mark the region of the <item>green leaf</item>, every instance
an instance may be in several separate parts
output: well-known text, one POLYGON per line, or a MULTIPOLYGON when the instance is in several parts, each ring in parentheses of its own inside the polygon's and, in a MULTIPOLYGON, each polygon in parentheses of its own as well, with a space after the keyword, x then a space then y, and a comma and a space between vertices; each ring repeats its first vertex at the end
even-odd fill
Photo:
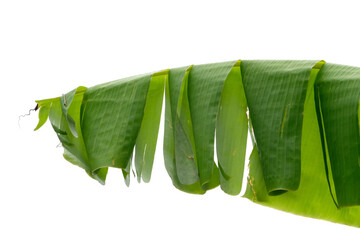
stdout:
MULTIPOLYGON (((359 129, 359 136, 360 134, 360 99, 359 102, 358 107, 359 105, 358 110, 358 115, 359 129)), ((360 157, 360 152, 359 155, 360 157)), ((359 159, 360 161, 360 158, 359 159)))
POLYGON ((179 68, 153 74, 147 74, 114 81, 89 88, 80 87, 60 97, 36 101, 40 109, 37 130, 45 123, 48 115, 52 126, 64 148, 64 158, 81 167, 93 178, 104 184, 109 166, 121 168, 127 186, 129 183, 135 145, 135 166, 138 180, 150 181, 160 119, 164 85, 165 81, 165 118, 164 151, 165 167, 175 187, 188 193, 202 194, 220 184, 224 192, 235 195, 241 191, 248 124, 254 146, 251 156, 247 188, 244 196, 260 204, 300 215, 332 221, 360 227, 360 129, 360 68, 349 67, 313 61, 234 61, 179 68), (218 167, 214 161, 214 140, 216 130, 218 167), (249 108, 249 121, 246 116, 247 104, 249 108))
POLYGON ((83 103, 81 107, 82 116, 81 121, 81 129, 88 156, 92 171, 96 173, 98 171, 109 167, 113 167, 125 169, 127 167, 133 153, 133 149, 140 129, 143 117, 147 94, 151 77, 151 74, 145 74, 98 85, 87 89, 84 95, 83 103))
POLYGON ((175 157, 177 173, 180 182, 186 185, 190 185, 199 181, 197 166, 196 152, 195 143, 189 104, 188 97, 188 79, 192 66, 190 66, 186 71, 184 78, 181 85, 177 107, 175 122, 175 157))
MULTIPOLYGON (((55 125, 53 124, 51 124, 55 132, 59 134, 60 135, 67 135, 67 132, 66 131, 59 128, 55 125)), ((55 110, 55 105, 54 108, 55 110)), ((51 116, 52 118, 52 115, 51 116)))
POLYGON ((77 88, 64 95, 60 98, 62 112, 64 115, 66 119, 69 126, 70 131, 73 136, 77 138, 78 137, 78 133, 77 133, 74 119, 68 114, 68 111, 71 106, 72 103, 75 95, 76 93, 77 92, 86 90, 86 87, 81 86, 77 88))
POLYGON ((35 131, 42 127, 46 122, 48 118, 50 110, 50 107, 51 103, 47 103, 47 104, 42 105, 39 110, 39 120, 38 124, 34 130, 35 131))
POLYGON ((238 61, 232 69, 226 79, 223 87, 216 127, 216 137, 217 155, 220 174, 220 181, 221 189, 228 194, 235 195, 239 194, 241 190, 244 168, 246 147, 248 123, 247 114, 246 116, 247 107, 245 95, 242 83, 241 71, 240 66, 241 61, 238 61))
POLYGON ((305 106, 302 132, 301 147, 301 181, 297 191, 290 191, 281 195, 275 196, 268 196, 266 187, 256 145, 251 155, 249 167, 250 169, 245 197, 259 204, 303 216, 326 220, 358 227, 360 227, 360 207, 349 207, 338 209, 334 203, 330 193, 324 169, 324 165, 319 128, 317 121, 314 99, 314 92, 311 92, 308 103, 305 106))
POLYGON ((329 159, 328 146, 327 148, 326 135, 324 129, 324 123, 321 109, 321 105, 320 101, 319 92, 318 88, 314 88, 314 94, 315 100, 314 98, 315 104, 317 117, 319 128, 322 147, 323 155, 324 165, 326 176, 327 181, 330 193, 331 196, 336 207, 339 208, 338 201, 337 203, 336 195, 334 187, 333 174, 332 176, 331 166, 329 169, 330 164, 329 159))
POLYGON ((318 62, 314 61, 243 61, 241 65, 245 92, 253 126, 263 172, 268 194, 275 195, 281 194, 290 190, 294 191, 299 187, 301 170, 301 133, 304 104, 312 67, 318 62))
POLYGON ((205 190, 213 188, 219 185, 219 171, 214 161, 214 144, 216 121, 216 116, 218 112, 220 103, 221 95, 225 80, 236 61, 222 63, 198 65, 193 66, 189 74, 188 93, 190 109, 195 141, 197 162, 201 186, 205 190))
POLYGON ((254 144, 249 160, 249 175, 247 178, 247 186, 245 194, 243 196, 257 203, 264 204, 269 202, 269 196, 267 193, 267 191, 263 175, 261 164, 259 159, 259 155, 256 144, 254 144))
POLYGON ((360 146, 360 141, 358 117, 358 110, 360 91, 360 69, 354 67, 331 64, 326 64, 320 72, 316 85, 317 96, 320 104, 318 111, 322 120, 323 124, 324 146, 328 152, 329 161, 331 166, 331 173, 334 183, 337 201, 340 207, 358 205, 360 204, 360 170, 359 166, 360 146))
POLYGON ((128 188, 130 185, 130 174, 132 163, 132 161, 133 157, 131 156, 129 161, 126 167, 127 168, 122 169, 122 171, 125 183, 128 188))
POLYGON ((168 71, 165 71, 157 73, 153 74, 150 82, 149 89, 147 95, 146 102, 143 119, 142 120, 140 131, 136 140, 135 155, 135 166, 138 180, 140 183, 141 177, 145 183, 150 181, 151 174, 154 158, 159 127, 162 105, 165 81, 168 76, 168 71))
POLYGON ((87 156, 87 152, 83 141, 82 134, 80 126, 80 108, 82 101, 83 97, 83 93, 74 96, 71 106, 67 110, 67 114, 72 117, 76 123, 78 137, 68 133, 70 129, 61 107, 60 99, 54 100, 51 104, 49 116, 50 122, 58 136, 64 148, 64 158, 70 162, 82 168, 93 178, 97 179, 100 183, 104 184, 104 178, 92 173, 90 164, 87 156))
MULTIPOLYGON (((176 120, 177 116, 178 103, 182 85, 186 72, 189 67, 181 67, 183 68, 170 69, 169 76, 166 80, 165 87, 165 115, 164 138, 164 144, 163 148, 164 154, 165 166, 168 173, 172 180, 173 185, 177 188, 185 192, 196 194, 204 194, 206 190, 202 189, 199 181, 189 185, 186 185, 180 182, 177 169, 175 155, 175 128, 174 124, 176 120)), ((179 136, 176 137, 179 139, 179 136)))

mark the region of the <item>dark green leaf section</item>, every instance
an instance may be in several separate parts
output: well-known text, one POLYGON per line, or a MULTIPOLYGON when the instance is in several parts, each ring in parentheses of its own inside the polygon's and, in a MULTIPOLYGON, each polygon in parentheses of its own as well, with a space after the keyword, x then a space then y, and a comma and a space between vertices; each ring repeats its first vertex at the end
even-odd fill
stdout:
POLYGON ((159 73, 153 74, 150 82, 149 89, 147 95, 146 102, 143 119, 142 120, 140 131, 136 140, 135 155, 135 165, 137 176, 139 183, 142 177, 144 182, 149 182, 150 180, 152 168, 153 164, 160 121, 162 107, 164 88, 165 81, 168 76, 168 71, 164 71, 159 73))
MULTIPOLYGON (((360 99, 359 102, 358 107, 359 105, 358 110, 358 118, 359 126, 358 124, 359 130, 359 136, 360 134, 360 99)), ((359 167, 360 165, 360 148, 359 150, 359 167)))
MULTIPOLYGON (((184 97, 187 93, 188 72, 190 71, 191 67, 181 67, 183 68, 170 69, 168 78, 166 79, 165 88, 165 116, 164 139, 164 157, 166 170, 171 178, 174 186, 182 191, 195 194, 202 194, 206 191, 201 188, 199 180, 191 184, 185 184, 181 182, 178 173, 182 171, 179 170, 177 165, 179 161, 176 160, 175 149, 176 147, 179 154, 180 149, 185 147, 186 142, 187 146, 184 150, 189 151, 189 150, 194 151, 193 146, 189 141, 190 137, 186 136, 184 129, 181 124, 191 122, 191 118, 189 118, 190 111, 189 110, 187 96, 184 97), (178 111, 182 116, 183 121, 180 121, 178 111), (175 142, 175 139, 180 140, 181 143, 175 142), (185 138, 185 143, 182 141, 181 137, 185 138), (182 82, 185 78, 185 83, 182 82), (181 102, 179 105, 179 98, 181 102), (183 147, 177 145, 181 144, 183 147), (184 109, 181 109, 182 105, 184 109)), ((186 180, 185 172, 181 177, 182 181, 186 180)), ((190 124, 188 124, 188 132, 190 129, 190 124)), ((193 133, 187 132, 191 135, 193 133)))
POLYGON ((328 153, 329 160, 331 167, 331 173, 335 188, 337 200, 339 207, 358 205, 360 204, 360 166, 359 168, 360 148, 359 122, 358 118, 359 110, 360 84, 360 69, 358 68, 333 64, 325 64, 319 75, 316 84, 317 97, 319 98, 319 103, 318 112, 321 111, 320 116, 323 126, 324 145, 325 149, 328 153))
MULTIPOLYGON (((360 134, 360 99, 359 102, 358 107, 359 105, 358 110, 358 121, 359 125, 358 123, 359 131, 359 136, 360 134)), ((359 167, 360 165, 360 148, 359 150, 359 167)))
POLYGON ((259 204, 299 215, 341 223, 352 226, 360 227, 360 207, 349 207, 338 209, 334 203, 330 193, 326 175, 320 136, 319 127, 316 114, 314 99, 314 91, 311 90, 309 98, 305 106, 304 113, 301 144, 301 179, 299 187, 296 191, 290 191, 281 195, 275 196, 268 196, 257 148, 255 146, 250 158, 250 169, 245 197, 259 204))
POLYGON ((151 77, 151 73, 145 75, 137 76, 111 82, 88 88, 84 95, 82 109, 81 128, 91 168, 96 173, 102 169, 107 170, 108 167, 113 167, 126 169, 132 156, 134 147, 140 128, 144 113, 145 103, 151 77))
POLYGON ((253 126, 266 186, 267 192, 271 195, 276 195, 281 194, 290 190, 294 191, 299 187, 301 170, 301 134, 304 104, 311 72, 312 68, 318 61, 268 61, 243 61, 241 66, 245 92, 253 126))
POLYGON ((247 113, 246 115, 247 107, 242 81, 240 65, 241 61, 238 61, 231 70, 226 79, 223 88, 216 126, 216 144, 217 154, 220 176, 220 185, 222 190, 227 193, 233 195, 239 194, 241 190, 244 168, 246 147, 248 124, 247 113))
MULTIPOLYGON (((214 138, 216 123, 216 119, 219 109, 221 94, 225 81, 236 61, 219 64, 211 64, 173 69, 169 70, 169 78, 166 85, 165 92, 165 125, 164 150, 165 166, 173 182, 174 186, 186 192, 200 194, 219 185, 219 170, 216 165, 213 158, 214 154, 214 138), (203 182, 200 180, 203 175, 203 182)), ((231 78, 230 83, 236 79, 241 82, 241 74, 236 75, 236 69, 231 78)), ((238 178, 241 173, 236 173, 231 183, 237 182, 238 178)), ((224 126, 222 120, 219 125, 224 126)), ((225 167, 228 167, 227 163, 224 163, 225 167)))
POLYGON ((127 185, 129 185, 134 144, 137 144, 136 168, 140 180, 141 174, 144 181, 148 182, 150 178, 158 133, 164 84, 168 71, 158 73, 143 75, 115 81, 90 88, 86 91, 84 87, 80 87, 58 98, 37 101, 40 108, 38 128, 44 124, 49 114, 51 123, 64 148, 64 157, 69 161, 81 167, 92 177, 104 184, 109 166, 121 168, 127 185), (112 114, 117 115, 115 119, 112 114))
POLYGON ((209 189, 219 185, 219 171, 214 161, 214 144, 216 121, 216 117, 218 113, 220 103, 221 95, 225 80, 236 61, 213 64, 196 65, 192 68, 189 75, 188 95, 192 122, 193 126, 197 160, 200 183, 203 189, 209 189))
POLYGON ((190 109, 188 98, 188 79, 190 71, 192 67, 191 65, 186 71, 181 85, 177 107, 175 122, 175 158, 177 173, 179 179, 182 184, 186 185, 190 185, 195 183, 199 181, 197 166, 195 143, 193 132, 192 122, 191 118, 190 109))

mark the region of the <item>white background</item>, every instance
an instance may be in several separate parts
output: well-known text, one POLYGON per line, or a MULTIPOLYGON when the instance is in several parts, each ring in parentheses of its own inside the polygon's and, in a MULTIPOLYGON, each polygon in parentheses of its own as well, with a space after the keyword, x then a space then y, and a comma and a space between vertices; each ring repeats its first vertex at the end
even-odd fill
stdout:
POLYGON ((18 127, 18 116, 35 107, 34 100, 58 96, 80 85, 91 86, 112 80, 148 72, 187 65, 243 59, 323 59, 329 62, 360 66, 359 9, 354 2, 340 1, 253 1, 179 1, 175 3, 164 1, 30 1, 0 1, 0 54, 1 104, 0 211, 0 239, 247 239, 357 239, 360 232, 357 228, 293 215, 257 205, 239 196, 234 197, 223 193, 219 188, 200 196, 183 193, 173 187, 164 167, 162 152, 162 128, 160 132, 152 180, 149 184, 138 184, 133 177, 130 188, 125 187, 120 170, 110 169, 105 187, 88 177, 83 170, 70 164, 62 158, 63 149, 56 147, 59 141, 48 123, 36 132, 31 131, 37 124, 37 113, 22 119, 18 127))

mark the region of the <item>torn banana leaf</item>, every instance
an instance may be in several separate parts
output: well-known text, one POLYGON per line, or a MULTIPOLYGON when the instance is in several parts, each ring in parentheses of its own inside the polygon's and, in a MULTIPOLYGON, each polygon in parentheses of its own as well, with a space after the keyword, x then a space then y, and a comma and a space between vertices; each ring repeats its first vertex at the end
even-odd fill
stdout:
POLYGON ((65 159, 85 170, 89 176, 104 184, 109 167, 121 168, 127 185, 129 185, 134 160, 137 179, 146 182, 150 180, 159 127, 164 90, 165 96, 164 158, 165 166, 174 186, 182 191, 195 194, 201 194, 220 185, 223 191, 232 195, 240 194, 242 184, 247 134, 249 128, 254 146, 250 161, 250 170, 244 197, 263 205, 301 215, 360 227, 360 68, 344 66, 317 61, 240 60, 220 63, 187 66, 150 74, 145 74, 98 85, 90 88, 80 87, 60 97, 38 101, 39 122, 35 129, 39 129, 49 117, 52 126, 63 146, 65 159), (215 136, 218 162, 214 162, 214 148, 215 136))
POLYGON ((255 136, 259 153, 267 190, 270 195, 277 195, 289 191, 293 191, 297 189, 300 183, 301 163, 300 159, 301 155, 301 139, 302 119, 304 108, 304 104, 311 72, 312 68, 319 61, 242 61, 242 69, 244 87, 255 136))
MULTIPOLYGON (((180 124, 177 119, 177 114, 178 102, 180 94, 184 94, 185 89, 182 83, 190 66, 186 67, 178 68, 174 69, 170 69, 168 78, 166 79, 165 88, 165 115, 164 138, 163 147, 165 166, 174 186, 180 190, 190 193, 197 194, 202 194, 206 191, 202 189, 199 181, 187 185, 182 183, 179 178, 178 173, 181 170, 177 170, 177 166, 175 156, 175 123, 176 121, 180 124), (183 90, 181 93, 181 88, 183 90)), ((189 146, 188 150, 192 148, 194 146, 189 146)), ((186 117, 191 121, 187 115, 183 116, 186 117)), ((180 146, 176 147, 180 149, 180 146)), ((194 156, 193 158, 194 162, 195 160, 194 156)))
POLYGON ((331 64, 326 64, 320 73, 316 83, 316 95, 318 100, 317 111, 321 111, 322 130, 324 145, 326 144, 326 148, 330 164, 329 170, 332 176, 336 195, 337 202, 340 207, 345 206, 360 205, 360 169, 359 165, 360 153, 360 140, 358 119, 360 91, 359 83, 360 69, 354 67, 331 64))
POLYGON ((216 122, 216 118, 220 104, 222 88, 227 77, 236 62, 232 61, 218 64, 208 64, 174 69, 170 69, 169 73, 169 77, 166 88, 165 127, 164 148, 165 166, 175 186, 180 189, 187 192, 200 194, 219 185, 219 170, 214 161, 214 143, 216 122))
MULTIPOLYGON (((142 164, 137 166, 139 177, 143 169, 145 182, 149 180, 154 156, 160 118, 164 79, 168 75, 166 73, 148 74, 114 81, 86 89, 82 87, 72 91, 59 98, 37 101, 40 109, 51 104, 49 118, 64 148, 64 157, 72 163, 81 167, 91 176, 104 185, 109 167, 121 168, 127 185, 129 184, 133 151, 136 142, 144 155, 136 159, 141 158, 142 164), (154 129, 149 129, 145 127, 140 131, 141 126, 149 126, 154 129), (147 100, 152 106, 145 107, 147 100), (75 125, 76 135, 73 129, 75 125)), ((43 113, 40 119, 42 124, 44 118, 43 113)))
POLYGON ((330 192, 325 170, 325 164, 323 158, 323 154, 319 129, 314 102, 314 91, 309 98, 310 99, 305 106, 301 145, 301 179, 299 187, 296 191, 290 191, 284 194, 276 196, 268 196, 258 153, 256 146, 250 157, 249 169, 250 169, 245 197, 259 204, 303 216, 326 220, 353 226, 360 227, 360 206, 337 208, 334 202, 330 192))
POLYGON ((222 90, 227 76, 236 62, 235 61, 221 63, 193 66, 190 72, 189 79, 189 90, 188 94, 195 141, 198 166, 199 175, 201 187, 204 189, 210 189, 219 185, 219 171, 214 162, 214 142, 216 122, 216 118, 219 108, 222 90))

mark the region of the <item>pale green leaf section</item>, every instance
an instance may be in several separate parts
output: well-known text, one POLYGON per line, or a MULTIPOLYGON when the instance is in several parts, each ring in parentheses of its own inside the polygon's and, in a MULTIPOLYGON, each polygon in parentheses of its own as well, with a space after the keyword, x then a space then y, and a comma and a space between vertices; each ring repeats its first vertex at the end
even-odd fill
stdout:
POLYGON ((168 71, 169 70, 153 74, 150 82, 149 89, 147 95, 146 102, 143 119, 142 120, 140 131, 136 140, 135 155, 135 166, 137 175, 137 179, 140 183, 142 177, 144 182, 149 182, 151 177, 151 173, 153 165, 154 157, 158 135, 164 91, 164 86, 165 82, 168 77, 168 71))
POLYGON ((127 187, 131 186, 130 185, 131 169, 133 158, 133 156, 131 156, 129 161, 127 165, 123 170, 122 168, 122 172, 124 179, 124 181, 127 187))
POLYGON ((232 69, 226 78, 222 92, 218 116, 217 115, 216 134, 217 157, 220 175, 220 185, 222 190, 227 193, 232 195, 236 195, 240 193, 242 185, 242 181, 244 169, 246 147, 248 123, 247 114, 246 116, 247 107, 245 95, 243 87, 240 66, 241 61, 238 61, 232 69))
POLYGON ((41 106, 39 110, 39 116, 38 114, 39 120, 39 121, 35 129, 33 130, 35 131, 42 127, 46 122, 48 118, 50 110, 51 103, 49 103, 51 102, 47 103, 41 106))

